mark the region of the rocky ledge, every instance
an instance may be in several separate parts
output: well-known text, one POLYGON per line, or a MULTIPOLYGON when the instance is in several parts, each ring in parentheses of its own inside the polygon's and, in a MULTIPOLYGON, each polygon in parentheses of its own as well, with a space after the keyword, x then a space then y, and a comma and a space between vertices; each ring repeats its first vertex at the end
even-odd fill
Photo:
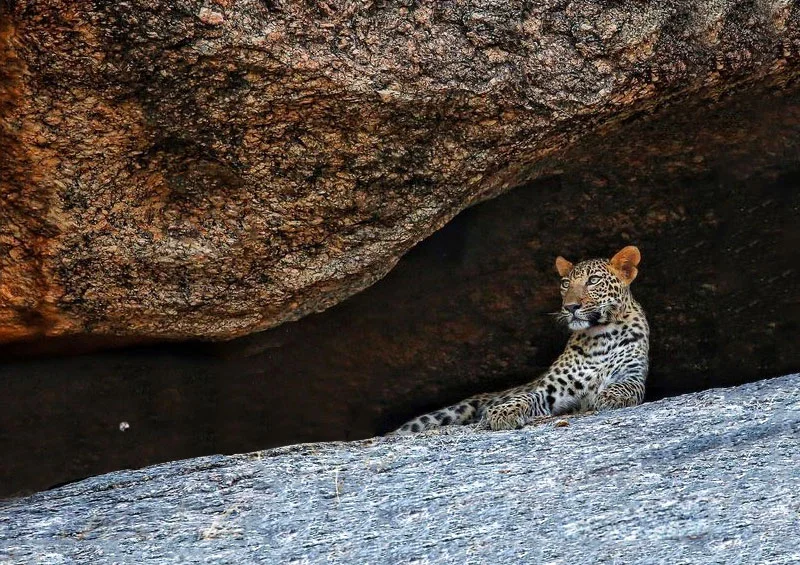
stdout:
POLYGON ((717 389, 650 403, 637 408, 556 421, 515 432, 495 433, 459 428, 445 433, 347 443, 309 444, 228 457, 213 456, 104 475, 25 498, 6 501, 0 508, 0 560, 30 563, 165 563, 170 562, 261 563, 513 563, 545 560, 550 563, 797 563, 800 553, 796 530, 800 505, 797 482, 800 459, 800 374, 725 389, 717 389))

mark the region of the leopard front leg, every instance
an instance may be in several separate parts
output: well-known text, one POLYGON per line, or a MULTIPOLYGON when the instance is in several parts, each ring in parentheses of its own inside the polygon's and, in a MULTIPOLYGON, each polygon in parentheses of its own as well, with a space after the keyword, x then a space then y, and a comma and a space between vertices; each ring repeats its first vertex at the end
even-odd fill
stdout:
POLYGON ((545 391, 533 391, 509 395, 500 399, 494 404, 487 407, 480 423, 481 427, 497 430, 507 430, 518 429, 531 422, 535 417, 550 415, 551 411, 545 391))
POLYGON ((630 378, 621 382, 610 384, 604 389, 600 391, 595 401, 595 409, 599 411, 603 410, 636 406, 642 403, 644 398, 645 389, 643 380, 630 378))

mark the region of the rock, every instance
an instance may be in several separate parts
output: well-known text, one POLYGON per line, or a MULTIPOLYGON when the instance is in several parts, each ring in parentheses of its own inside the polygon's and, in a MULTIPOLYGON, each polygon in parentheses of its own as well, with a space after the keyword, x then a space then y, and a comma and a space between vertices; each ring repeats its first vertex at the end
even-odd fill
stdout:
MULTIPOLYGON (((44 3, 24 1, 0 3, 0 341, 40 336, 95 335, 134 338, 230 338, 275 326, 334 305, 383 277, 404 253, 467 206, 558 170, 582 154, 576 143, 614 132, 658 109, 717 105, 739 88, 762 84, 777 90, 791 86, 799 67, 800 15, 792 2, 698 3, 691 0, 650 2, 549 1, 526 7, 520 2, 477 0, 413 5, 242 0, 201 5, 194 1, 91 2, 79 9, 64 1, 44 3)), ((648 155, 691 155, 698 140, 685 137, 672 146, 626 138, 613 165, 633 166, 648 155)), ((701 138, 700 157, 725 154, 742 139, 711 135, 701 138)), ((672 163, 672 175, 705 170, 705 162, 679 159, 672 163)))
POLYGON ((800 374, 727 389, 717 389, 597 415, 571 418, 569 427, 558 427, 552 422, 514 432, 479 432, 466 428, 405 438, 374 439, 353 443, 310 444, 228 457, 216 456, 175 462, 135 471, 120 471, 0 504, 0 557, 16 563, 154 563, 194 561, 213 563, 487 563, 544 562, 559 563, 795 563, 800 557, 796 531, 800 500, 795 483, 800 451, 800 374))

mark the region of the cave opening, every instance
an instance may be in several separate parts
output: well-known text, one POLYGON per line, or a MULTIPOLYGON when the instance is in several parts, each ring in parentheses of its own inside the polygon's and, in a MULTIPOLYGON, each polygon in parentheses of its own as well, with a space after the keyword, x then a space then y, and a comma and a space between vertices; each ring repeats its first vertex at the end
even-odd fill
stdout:
MULTIPOLYGON (((107 471, 214 453, 235 453, 300 442, 358 439, 386 432, 409 417, 478 392, 497 390, 525 382, 545 369, 562 349, 567 334, 547 314, 559 307, 558 280, 552 261, 559 254, 573 260, 608 256, 624 245, 637 244, 644 258, 632 290, 647 312, 652 332, 647 400, 777 376, 800 369, 797 284, 800 235, 800 96, 797 87, 743 93, 709 110, 703 103, 637 120, 585 139, 531 171, 535 179, 503 195, 463 211, 446 226, 411 250, 382 281, 333 308, 272 330, 227 342, 162 343, 70 354, 93 338, 45 343, 4 345, 0 372, 5 390, 0 405, 0 445, 5 455, 0 476, 1 496, 20 494, 107 471)), ((106 338, 95 343, 103 347, 118 344, 106 338)))

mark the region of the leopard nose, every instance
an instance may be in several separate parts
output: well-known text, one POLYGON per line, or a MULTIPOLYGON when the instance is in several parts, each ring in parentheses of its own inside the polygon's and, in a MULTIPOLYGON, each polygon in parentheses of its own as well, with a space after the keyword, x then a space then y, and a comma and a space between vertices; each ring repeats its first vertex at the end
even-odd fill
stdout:
POLYGON ((568 304, 564 304, 563 308, 569 312, 570 314, 574 314, 580 307, 580 303, 572 303, 568 304))

